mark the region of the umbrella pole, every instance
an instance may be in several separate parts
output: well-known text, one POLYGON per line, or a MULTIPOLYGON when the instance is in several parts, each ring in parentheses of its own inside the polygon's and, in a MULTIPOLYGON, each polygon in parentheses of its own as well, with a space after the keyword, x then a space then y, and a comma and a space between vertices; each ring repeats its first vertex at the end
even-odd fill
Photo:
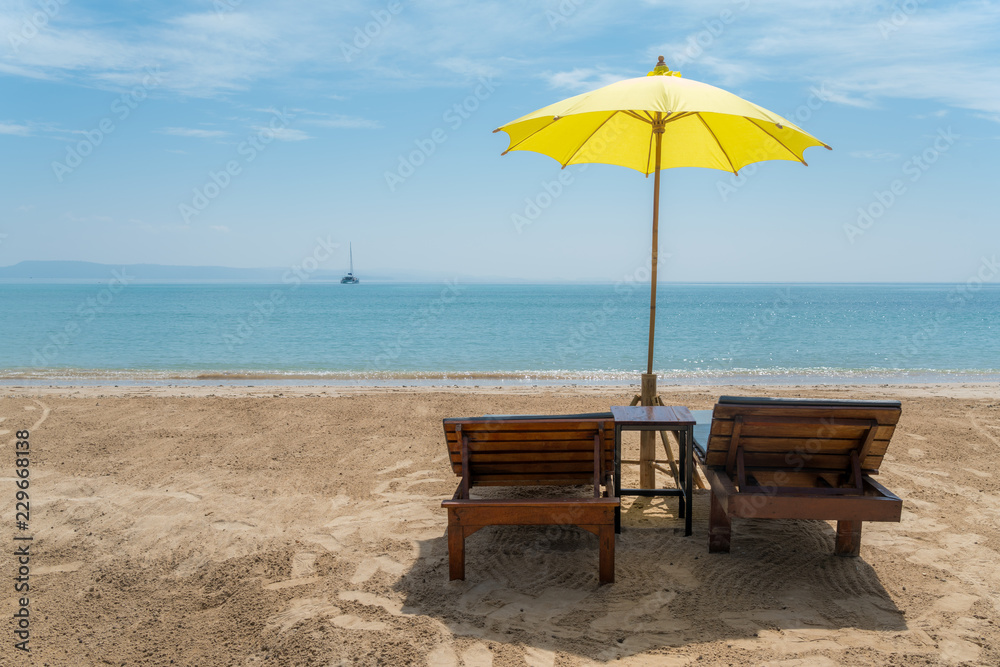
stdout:
MULTIPOLYGON (((652 406, 657 404, 656 376, 653 372, 653 363, 658 256, 658 222, 662 136, 664 131, 664 121, 658 111, 653 126, 655 137, 655 157, 651 274, 650 320, 648 348, 647 371, 641 378, 640 398, 642 406, 652 406)), ((654 462, 656 455, 655 432, 641 432, 640 441, 640 488, 656 488, 654 462)))

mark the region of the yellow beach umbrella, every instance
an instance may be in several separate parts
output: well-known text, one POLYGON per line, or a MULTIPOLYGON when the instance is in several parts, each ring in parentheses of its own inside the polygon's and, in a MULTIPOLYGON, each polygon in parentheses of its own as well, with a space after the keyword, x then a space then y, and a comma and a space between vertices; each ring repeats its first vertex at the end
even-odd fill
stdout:
POLYGON ((667 68, 663 56, 647 76, 623 80, 540 109, 497 128, 510 136, 510 143, 505 153, 522 150, 542 153, 559 161, 563 168, 571 164, 602 163, 618 165, 655 175, 652 235, 652 274, 647 372, 643 382, 651 381, 655 397, 653 361, 658 253, 659 170, 676 167, 705 167, 737 173, 744 165, 767 160, 786 160, 804 163, 803 151, 810 146, 830 147, 780 116, 720 88, 684 78, 667 68))

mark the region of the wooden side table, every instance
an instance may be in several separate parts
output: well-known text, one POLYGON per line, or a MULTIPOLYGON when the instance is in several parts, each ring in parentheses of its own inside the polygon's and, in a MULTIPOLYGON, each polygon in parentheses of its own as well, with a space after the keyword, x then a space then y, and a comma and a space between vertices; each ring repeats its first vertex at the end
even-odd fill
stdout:
MULTIPOLYGON (((651 497, 668 496, 679 496, 679 516, 685 518, 685 537, 692 534, 692 523, 693 427, 697 421, 685 406, 612 406, 611 411, 615 421, 615 491, 617 498, 626 495, 651 497), (677 434, 680 445, 679 476, 681 481, 679 488, 669 489, 641 489, 621 487, 621 432, 626 431, 673 431, 677 434)), ((621 533, 620 507, 616 512, 615 533, 621 533)))

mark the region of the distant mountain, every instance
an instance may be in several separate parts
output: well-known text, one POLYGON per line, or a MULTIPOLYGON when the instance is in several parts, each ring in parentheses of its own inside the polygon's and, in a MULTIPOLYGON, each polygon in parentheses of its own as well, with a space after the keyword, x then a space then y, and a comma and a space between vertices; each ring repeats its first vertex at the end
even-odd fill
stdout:
MULTIPOLYGON (((284 268, 239 268, 212 266, 185 266, 146 264, 113 265, 78 261, 23 261, 12 266, 0 267, 0 279, 71 280, 98 280, 112 278, 115 271, 124 273, 135 280, 144 281, 241 281, 279 282, 290 269, 284 268)), ((339 272, 327 270, 315 270, 309 278, 319 280, 332 280, 341 278, 339 272)))

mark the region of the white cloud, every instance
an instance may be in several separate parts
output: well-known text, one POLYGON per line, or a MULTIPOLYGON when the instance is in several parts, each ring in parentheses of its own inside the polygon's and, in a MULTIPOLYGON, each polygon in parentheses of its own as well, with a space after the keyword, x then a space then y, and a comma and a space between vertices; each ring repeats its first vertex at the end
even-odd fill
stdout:
POLYGON ((344 115, 333 114, 324 117, 316 118, 309 118, 302 121, 305 123, 320 127, 343 129, 377 129, 382 127, 381 123, 377 121, 369 119, 344 115))
MULTIPOLYGON (((375 5, 304 0, 289 12, 285 6, 243 2, 219 13, 212 8, 162 18, 162 6, 154 12, 141 3, 130 3, 124 20, 107 20, 98 10, 69 7, 17 51, 0 39, 0 72, 13 76, 58 80, 104 88, 123 88, 141 80, 146 66, 161 66, 164 90, 194 96, 223 96, 247 90, 308 90, 338 99, 373 87, 400 90, 432 86, 464 86, 478 76, 503 76, 506 81, 542 76, 551 86, 578 92, 647 72, 656 58, 637 63, 635 55, 650 52, 642 43, 630 50, 616 42, 614 55, 605 54, 611 33, 627 35, 647 26, 670 39, 653 50, 679 53, 696 36, 714 26, 700 52, 681 63, 668 63, 687 77, 734 88, 762 80, 830 84, 836 103, 870 108, 889 98, 927 100, 989 114, 1000 114, 1000 71, 996 35, 1000 33, 1000 4, 983 0, 962 0, 945 5, 920 2, 910 14, 899 15, 901 5, 850 0, 817 0, 806 7, 791 0, 706 0, 700 4, 675 0, 648 0, 623 12, 619 4, 603 0, 569 3, 578 8, 554 31, 545 14, 559 3, 536 5, 484 0, 474 3, 440 0, 404 4, 349 63, 340 50, 370 23, 375 5), (725 10, 733 14, 719 32, 720 17, 725 10)), ((18 12, 0 20, 0 35, 21 28, 18 12)), ((360 127, 343 118, 332 117, 330 127, 360 127)))
POLYGON ((167 127, 160 130, 161 133, 175 136, 196 138, 211 139, 223 138, 229 136, 230 132, 219 130, 209 130, 197 128, 167 127))
POLYGON ((914 118, 923 120, 924 119, 935 119, 942 118, 948 115, 949 111, 946 109, 942 109, 937 111, 925 114, 919 114, 914 116, 914 118))
POLYGON ((66 212, 63 217, 67 220, 74 223, 111 222, 114 220, 108 216, 94 214, 81 216, 78 216, 72 212, 66 212))
POLYGON ((211 230, 222 233, 230 233, 230 227, 223 225, 211 225, 210 228, 211 230))
POLYGON ((864 151, 854 151, 849 153, 850 156, 856 158, 879 162, 898 160, 901 156, 896 153, 886 151, 872 150, 866 150, 864 151))
POLYGON ((630 75, 625 75, 589 68, 574 68, 573 70, 543 74, 550 87, 580 92, 586 92, 630 77, 630 75))
POLYGON ((301 130, 284 127, 273 128, 265 126, 257 126, 253 128, 257 133, 273 134, 274 138, 283 141, 300 141, 314 138, 301 130))
POLYGON ((437 64, 445 69, 467 77, 474 77, 491 78, 501 75, 501 70, 487 61, 474 60, 466 57, 452 57, 440 60, 437 64))
POLYGON ((21 124, 0 122, 0 134, 19 136, 28 136, 32 134, 31 126, 21 124))

